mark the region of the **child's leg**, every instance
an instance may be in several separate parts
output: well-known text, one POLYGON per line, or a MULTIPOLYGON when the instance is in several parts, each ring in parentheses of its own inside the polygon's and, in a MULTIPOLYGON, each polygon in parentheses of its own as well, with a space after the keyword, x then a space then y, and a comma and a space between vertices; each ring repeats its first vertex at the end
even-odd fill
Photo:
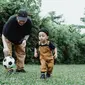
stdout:
POLYGON ((54 63, 54 59, 52 59, 48 61, 47 64, 47 75, 45 76, 50 77, 51 74, 53 70, 54 63))
POLYGON ((41 72, 47 72, 46 61, 44 59, 40 59, 41 67, 41 72))
POLYGON ((46 61, 44 59, 40 59, 41 67, 41 77, 39 78, 45 79, 45 72, 47 72, 46 61))

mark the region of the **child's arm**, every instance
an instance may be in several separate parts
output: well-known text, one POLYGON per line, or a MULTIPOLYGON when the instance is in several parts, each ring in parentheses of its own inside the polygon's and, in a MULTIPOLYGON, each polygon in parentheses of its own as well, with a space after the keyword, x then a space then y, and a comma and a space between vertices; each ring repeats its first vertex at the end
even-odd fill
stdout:
POLYGON ((34 57, 38 58, 36 57, 38 57, 38 53, 36 47, 34 50, 34 57))
POLYGON ((57 56, 57 48, 55 48, 54 51, 54 57, 56 60, 57 56))
POLYGON ((49 45, 50 49, 54 50, 53 51, 53 55, 55 60, 57 57, 57 49, 50 41, 49 45))

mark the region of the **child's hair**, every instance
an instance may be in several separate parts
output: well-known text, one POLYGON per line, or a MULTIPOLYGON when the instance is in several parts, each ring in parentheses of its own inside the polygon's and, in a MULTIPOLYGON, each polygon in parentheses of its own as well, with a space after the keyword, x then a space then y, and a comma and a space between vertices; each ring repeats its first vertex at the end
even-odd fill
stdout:
POLYGON ((38 31, 40 32, 44 32, 48 37, 49 35, 48 29, 43 28, 38 31))

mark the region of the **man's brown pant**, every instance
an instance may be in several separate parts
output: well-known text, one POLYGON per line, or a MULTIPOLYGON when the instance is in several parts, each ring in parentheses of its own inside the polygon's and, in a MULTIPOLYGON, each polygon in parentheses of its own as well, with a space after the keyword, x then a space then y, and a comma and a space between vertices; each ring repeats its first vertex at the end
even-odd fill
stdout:
POLYGON ((54 63, 54 59, 51 59, 47 61, 43 59, 40 59, 41 65, 41 72, 46 72, 50 74, 51 74, 53 69, 54 63))
MULTIPOLYGON (((14 44, 15 49, 13 50, 15 50, 16 58, 16 65, 18 70, 25 68, 24 67, 24 63, 26 54, 25 51, 25 46, 27 45, 19 44, 21 45, 16 45, 14 44)), ((5 58, 7 56, 12 56, 12 44, 9 40, 5 38, 5 43, 7 44, 8 50, 4 50, 7 48, 4 46, 4 43, 3 43, 4 49, 3 51, 4 53, 5 58)))

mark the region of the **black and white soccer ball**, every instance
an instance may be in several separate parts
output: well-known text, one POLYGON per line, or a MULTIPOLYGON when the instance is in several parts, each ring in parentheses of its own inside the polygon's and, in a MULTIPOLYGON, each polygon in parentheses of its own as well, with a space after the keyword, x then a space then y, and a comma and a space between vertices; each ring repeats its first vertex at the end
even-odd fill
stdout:
POLYGON ((13 68, 15 65, 15 59, 13 57, 9 56, 8 56, 4 58, 3 61, 3 66, 6 68, 13 68))

